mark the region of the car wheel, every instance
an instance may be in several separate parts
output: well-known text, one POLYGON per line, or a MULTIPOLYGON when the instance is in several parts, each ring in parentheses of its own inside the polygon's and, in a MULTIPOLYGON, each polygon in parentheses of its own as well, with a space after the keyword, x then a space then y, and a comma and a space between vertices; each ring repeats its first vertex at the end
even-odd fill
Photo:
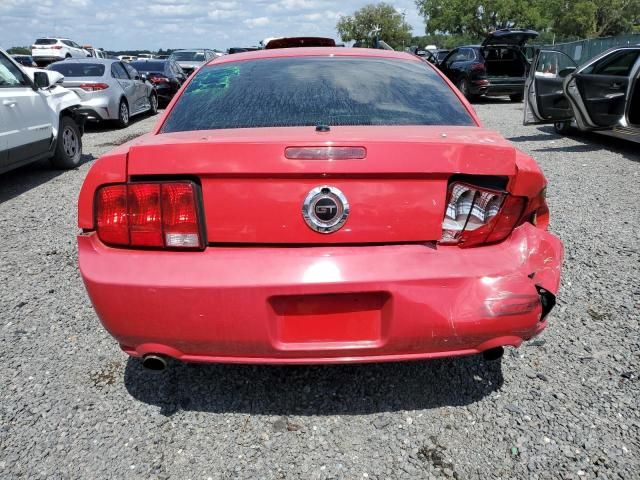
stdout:
POLYGON ((72 57, 68 52, 65 57, 67 59, 72 57))
POLYGON ((156 94, 152 93, 149 98, 149 106, 150 104, 149 113, 151 115, 156 115, 158 112, 158 98, 156 94))
POLYGON ((562 135, 569 135, 573 130, 573 128, 571 124, 571 121, 562 121, 560 122, 555 122, 554 124, 554 128, 557 134, 562 135))
POLYGON ((123 98, 120 102, 118 110, 118 116, 117 125, 121 128, 125 128, 129 125, 130 117, 129 109, 126 102, 123 98))
POLYGON ((55 153, 51 160, 52 165, 56 168, 61 169, 71 169, 76 167, 80 164, 82 153, 82 141, 79 127, 73 119, 67 116, 61 116, 55 153))
POLYGON ((524 95, 523 93, 518 93, 520 94, 516 94, 510 95, 510 99, 513 103, 514 102, 518 103, 523 101, 524 95))
POLYGON ((457 87, 463 95, 467 98, 469 98, 469 87, 467 78, 463 78, 457 82, 457 87))

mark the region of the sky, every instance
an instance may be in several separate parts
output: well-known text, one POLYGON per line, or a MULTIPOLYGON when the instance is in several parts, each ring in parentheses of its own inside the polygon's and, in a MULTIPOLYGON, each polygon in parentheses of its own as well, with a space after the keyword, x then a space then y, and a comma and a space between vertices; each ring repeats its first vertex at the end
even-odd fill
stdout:
MULTIPOLYGON (((284 36, 325 36, 337 38, 335 26, 340 15, 349 15, 359 8, 376 0, 151 0, 66 0, 62 1, 42 0, 0 0, 0 47, 5 49, 15 46, 28 46, 41 36, 63 36, 83 45, 88 44, 108 50, 186 48, 215 48, 223 50, 229 47, 256 45, 262 38, 284 36)), ((406 15, 406 20, 414 27, 414 35, 424 35, 424 25, 413 0, 386 0, 406 15)))

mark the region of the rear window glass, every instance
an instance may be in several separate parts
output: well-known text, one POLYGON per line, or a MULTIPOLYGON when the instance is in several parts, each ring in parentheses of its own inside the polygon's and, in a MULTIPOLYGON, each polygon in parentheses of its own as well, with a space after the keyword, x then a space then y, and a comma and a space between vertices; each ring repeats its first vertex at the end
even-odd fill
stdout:
POLYGON ((182 52, 174 52, 171 56, 174 60, 179 61, 192 61, 201 62, 205 61, 205 57, 204 52, 188 51, 184 51, 182 52))
POLYGON ((139 72, 164 72, 165 66, 165 62, 141 61, 143 62, 132 62, 131 65, 139 72))
POLYGON ((57 43, 57 40, 55 39, 37 39, 35 43, 37 45, 53 45, 57 43))
POLYGON ((103 77, 105 70, 105 65, 103 64, 77 63, 57 62, 48 66, 48 69, 56 71, 62 74, 66 77, 103 77))
POLYGON ((162 127, 162 132, 216 129, 332 125, 474 125, 472 118, 452 91, 433 69, 422 62, 386 59, 341 57, 304 57, 265 59, 213 65, 199 71, 182 94, 162 127))

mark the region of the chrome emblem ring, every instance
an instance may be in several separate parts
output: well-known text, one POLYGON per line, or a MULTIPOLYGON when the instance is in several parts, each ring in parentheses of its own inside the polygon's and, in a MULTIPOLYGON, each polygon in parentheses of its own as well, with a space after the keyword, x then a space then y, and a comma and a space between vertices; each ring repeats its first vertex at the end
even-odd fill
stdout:
POLYGON ((340 190, 335 187, 324 185, 312 189, 307 195, 303 203, 302 210, 303 217, 308 226, 313 230, 320 233, 326 234, 334 232, 338 230, 343 226, 347 219, 349 214, 349 204, 345 196, 340 190))

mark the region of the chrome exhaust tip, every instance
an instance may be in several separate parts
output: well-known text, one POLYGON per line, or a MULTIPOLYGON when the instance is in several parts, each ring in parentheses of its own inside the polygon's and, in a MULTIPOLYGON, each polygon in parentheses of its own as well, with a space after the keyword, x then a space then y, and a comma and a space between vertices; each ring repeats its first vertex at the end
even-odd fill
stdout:
POLYGON ((143 357, 142 364, 145 369, 153 371, 162 371, 166 369, 167 365, 167 361, 163 356, 152 354, 148 354, 143 357))

